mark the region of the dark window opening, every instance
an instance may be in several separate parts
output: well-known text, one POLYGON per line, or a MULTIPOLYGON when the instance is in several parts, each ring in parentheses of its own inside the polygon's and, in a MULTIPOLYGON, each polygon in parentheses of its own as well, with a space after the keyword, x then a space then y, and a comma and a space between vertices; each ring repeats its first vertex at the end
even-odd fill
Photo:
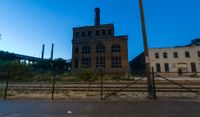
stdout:
POLYGON ((121 46, 119 45, 112 45, 111 48, 112 52, 120 52, 121 50, 121 46))
POLYGON ((174 57, 174 58, 178 58, 178 53, 176 52, 173 53, 174 57))
POLYGON ((88 37, 91 37, 92 33, 91 31, 88 31, 88 37))
POLYGON ((96 53, 105 53, 105 46, 99 45, 96 47, 96 53))
POLYGON ((82 58, 82 68, 90 68, 91 66, 91 62, 90 58, 82 58))
POLYGON ((85 32, 83 30, 82 35, 82 37, 85 37, 85 32))
POLYGON ((108 29, 108 35, 112 35, 112 29, 108 29))
POLYGON ((185 52, 185 57, 188 58, 190 57, 190 53, 189 52, 185 52))
POLYGON ((156 63, 156 70, 157 72, 161 72, 161 68, 159 63, 156 63))
POLYGON ((168 58, 166 51, 164 54, 163 52, 163 58, 168 58))
POLYGON ((79 32, 76 32, 76 38, 80 37, 79 36, 79 32))
POLYGON ((199 58, 200 56, 200 51, 197 52, 198 56, 199 58))
POLYGON ((96 68, 105 68, 105 57, 96 57, 96 68))
POLYGON ((102 30, 102 35, 106 35, 106 30, 102 30))
POLYGON ((77 46, 75 49, 75 54, 78 54, 79 52, 79 48, 77 46))
POLYGON ((114 56, 116 57, 112 57, 112 68, 121 68, 122 67, 121 64, 121 57, 119 56, 114 56))
POLYGON ((83 47, 82 49, 82 53, 85 54, 90 54, 91 50, 90 47, 83 47))
POLYGON ((169 65, 170 64, 166 63, 164 64, 165 70, 165 72, 169 72, 169 65))
POLYGON ((99 36, 99 30, 96 30, 96 36, 99 36))
POLYGON ((159 59, 159 53, 155 53, 155 58, 158 59, 159 59))
POLYGON ((77 57, 76 59, 75 57, 75 68, 78 68, 78 62, 79 62, 77 57))
POLYGON ((193 72, 197 72, 196 67, 196 65, 193 61, 191 64, 191 71, 193 72))

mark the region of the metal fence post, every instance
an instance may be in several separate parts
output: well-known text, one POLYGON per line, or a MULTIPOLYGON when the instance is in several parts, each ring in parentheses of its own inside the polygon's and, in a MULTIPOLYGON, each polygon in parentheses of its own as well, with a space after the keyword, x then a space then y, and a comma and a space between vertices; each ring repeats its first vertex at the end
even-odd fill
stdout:
POLYGON ((156 95, 156 91, 155 80, 154 72, 154 68, 152 66, 152 79, 153 91, 153 97, 155 101, 157 97, 156 95))
POLYGON ((6 82, 6 86, 4 94, 4 99, 7 99, 7 94, 8 86, 10 78, 10 73, 8 71, 7 81, 6 82))
POLYGON ((54 70, 53 75, 53 80, 52 93, 52 99, 51 97, 52 101, 54 99, 54 95, 55 83, 56 76, 56 72, 54 70))

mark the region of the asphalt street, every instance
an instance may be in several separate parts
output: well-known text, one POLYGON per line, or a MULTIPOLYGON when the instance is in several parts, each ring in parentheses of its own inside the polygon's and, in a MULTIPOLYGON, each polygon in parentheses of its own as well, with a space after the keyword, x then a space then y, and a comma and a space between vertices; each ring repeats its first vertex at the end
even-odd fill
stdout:
POLYGON ((191 101, 185 100, 162 100, 152 101, 154 100, 146 101, 42 101, 34 100, 36 101, 26 100, 0 100, 0 117, 200 117, 200 100, 189 100, 191 101))

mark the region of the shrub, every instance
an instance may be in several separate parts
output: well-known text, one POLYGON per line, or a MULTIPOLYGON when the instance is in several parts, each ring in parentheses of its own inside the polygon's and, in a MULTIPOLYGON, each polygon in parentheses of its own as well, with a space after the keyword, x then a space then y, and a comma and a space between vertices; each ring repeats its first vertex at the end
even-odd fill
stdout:
POLYGON ((82 81, 93 82, 98 80, 98 76, 97 72, 96 72, 89 70, 85 70, 83 71, 82 71, 78 77, 78 80, 82 81))

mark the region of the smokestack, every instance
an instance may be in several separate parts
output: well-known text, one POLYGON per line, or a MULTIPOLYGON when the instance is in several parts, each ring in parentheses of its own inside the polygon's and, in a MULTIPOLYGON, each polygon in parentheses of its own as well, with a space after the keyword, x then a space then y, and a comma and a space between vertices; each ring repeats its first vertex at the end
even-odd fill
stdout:
POLYGON ((54 48, 54 43, 52 44, 51 53, 51 58, 49 59, 53 60, 53 56, 54 48))
POLYGON ((100 8, 95 8, 95 26, 100 25, 100 8))
POLYGON ((44 54, 45 48, 45 44, 43 44, 42 49, 42 53, 41 58, 44 59, 44 54))

